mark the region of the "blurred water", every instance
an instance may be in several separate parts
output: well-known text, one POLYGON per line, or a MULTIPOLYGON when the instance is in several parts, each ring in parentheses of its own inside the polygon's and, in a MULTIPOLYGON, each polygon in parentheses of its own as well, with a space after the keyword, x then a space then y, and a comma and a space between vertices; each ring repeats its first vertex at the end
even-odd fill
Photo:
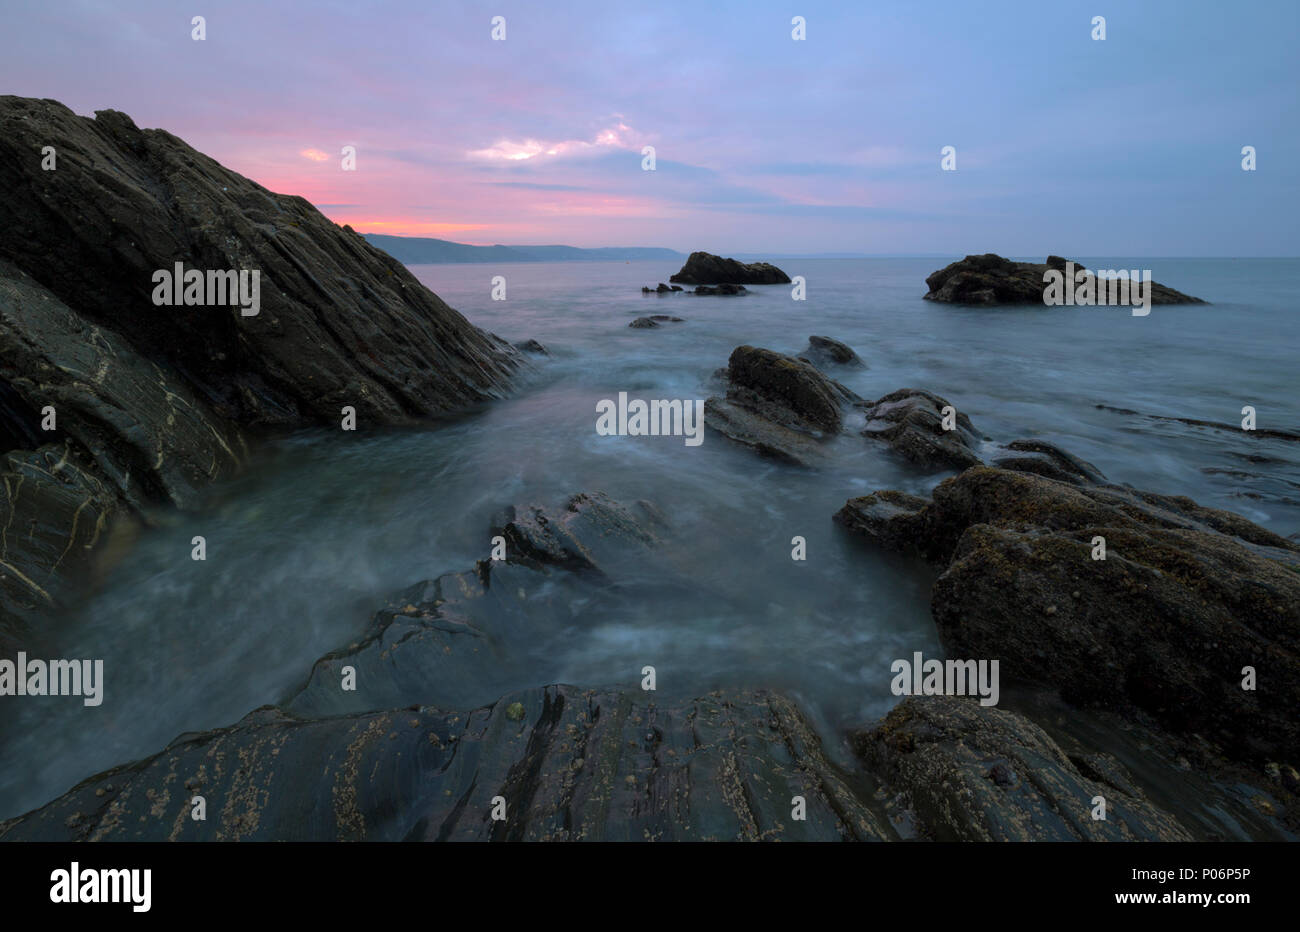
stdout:
MULTIPOLYGON (((656 502, 672 521, 674 555, 703 593, 687 612, 667 588, 661 605, 641 595, 584 630, 540 630, 519 652, 536 659, 518 687, 557 682, 635 687, 645 663, 657 668, 661 696, 690 695, 728 684, 779 687, 801 698, 827 736, 888 711, 891 660, 939 650, 928 609, 929 571, 865 546, 833 527, 831 516, 849 497, 885 487, 924 492, 946 474, 924 476, 854 436, 838 441, 834 463, 817 473, 773 463, 710 433, 699 448, 674 437, 597 437, 595 403, 604 397, 703 398, 716 391, 710 376, 741 342, 797 353, 815 333, 853 345, 869 368, 836 375, 868 399, 911 385, 942 394, 993 439, 1045 438, 1094 463, 1113 480, 1239 512, 1285 536, 1300 530, 1300 444, 1115 413, 1095 405, 1238 424, 1244 404, 1256 406, 1259 427, 1300 431, 1295 357, 1300 325, 1294 310, 1300 267, 1297 260, 1145 260, 1156 280, 1215 302, 1207 307, 1155 308, 1143 319, 1120 309, 1061 308, 971 309, 923 302, 924 278, 946 259, 778 260, 786 272, 808 278, 808 301, 793 302, 788 287, 765 287, 739 298, 641 295, 676 270, 652 262, 416 266, 419 278, 474 322, 512 340, 537 337, 553 352, 518 396, 428 430, 373 434, 307 432, 263 451, 257 468, 215 491, 201 513, 162 515, 76 616, 50 625, 58 639, 41 647, 44 656, 104 658, 105 702, 93 710, 68 697, 9 701, 0 731, 0 817, 27 811, 98 770, 155 752, 179 733, 228 724, 300 684, 317 657, 352 640, 389 594, 419 580, 466 569, 488 552, 488 519, 503 505, 528 501, 555 506, 584 489, 656 502), (669 312, 687 320, 655 330, 628 329, 631 318, 669 312), (508 301, 490 300, 492 276, 507 276, 508 301), (189 559, 194 534, 207 537, 207 562, 189 559), (789 559, 794 535, 807 539, 808 561, 789 559)), ((1133 267, 1131 259, 1084 259, 1092 267, 1133 267)))

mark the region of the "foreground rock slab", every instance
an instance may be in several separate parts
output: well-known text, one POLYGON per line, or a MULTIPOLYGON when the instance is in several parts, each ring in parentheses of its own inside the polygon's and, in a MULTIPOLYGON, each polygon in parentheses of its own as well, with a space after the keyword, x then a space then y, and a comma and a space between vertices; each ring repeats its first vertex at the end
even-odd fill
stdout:
POLYGON ((0 825, 2 841, 215 841, 808 840, 886 840, 891 833, 857 798, 837 770, 826 761, 814 731, 790 701, 765 692, 720 692, 688 702, 658 704, 644 694, 550 686, 508 695, 486 708, 451 712, 423 707, 309 722, 269 708, 257 711, 233 727, 181 738, 152 758, 93 777, 44 808, 0 825), (207 800, 208 821, 191 820, 191 798, 199 793, 207 800), (807 819, 790 818, 795 795, 806 800, 807 819), (504 801, 504 820, 491 817, 504 801))

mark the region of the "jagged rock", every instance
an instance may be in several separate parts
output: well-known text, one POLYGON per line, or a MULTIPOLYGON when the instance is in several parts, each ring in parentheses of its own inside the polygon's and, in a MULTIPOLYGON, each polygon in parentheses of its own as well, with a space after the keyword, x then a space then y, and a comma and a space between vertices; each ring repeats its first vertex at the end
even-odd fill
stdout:
POLYGON ((1144 798, 1118 760, 1098 755, 1086 775, 1043 730, 1016 712, 981 705, 973 699, 943 696, 905 698, 878 726, 853 736, 854 748, 889 794, 898 794, 925 838, 937 841, 1191 841, 1193 836, 1172 816, 1144 798), (1106 820, 1093 820, 1094 796, 1106 798, 1106 820))
POLYGON ((306 721, 266 707, 232 727, 181 737, 159 755, 90 778, 47 806, 0 825, 0 840, 200 841, 607 840, 885 840, 891 835, 825 757, 815 731, 787 698, 762 692, 727 692, 662 706, 640 691, 629 693, 551 686, 511 694, 473 711, 443 711, 424 707, 306 721), (190 819, 191 797, 200 792, 208 802, 207 821, 190 819), (791 819, 792 797, 806 799, 806 820, 791 819), (493 798, 504 797, 506 819, 492 820, 493 798))
POLYGON ((809 337, 809 346, 798 357, 821 367, 832 364, 864 369, 865 365, 857 353, 845 344, 828 337, 814 335, 809 337))
POLYGON ((976 452, 981 440, 969 417, 959 411, 955 418, 955 428, 944 431, 942 409, 950 404, 943 398, 921 389, 900 389, 866 406, 867 424, 862 433, 865 437, 886 442, 889 446, 909 460, 928 469, 964 468, 982 462, 976 452))
POLYGON ((769 263, 763 262, 747 264, 703 252, 692 252, 679 272, 670 277, 669 282, 685 285, 746 284, 787 284, 792 281, 787 274, 769 263))
POLYGON ((541 626, 557 631, 583 627, 617 610, 618 601, 604 586, 591 584, 646 565, 662 547, 668 523, 650 502, 619 503, 599 492, 574 495, 560 513, 534 506, 506 508, 495 520, 488 535, 505 538, 505 560, 482 560, 470 571, 444 575, 403 590, 375 615, 359 641, 318 659, 306 683, 289 697, 284 706, 294 713, 313 716, 352 713, 415 704, 462 708, 484 703, 529 679, 531 658, 510 649, 541 626), (338 688, 345 665, 355 670, 359 688, 348 692, 338 688), (551 570, 586 575, 588 580, 570 585, 551 570))
POLYGON ((946 568, 932 590, 932 611, 946 648, 956 656, 997 657, 1005 679, 1057 687, 1067 701, 1120 710, 1142 710, 1176 733, 1201 735, 1240 759, 1300 760, 1300 725, 1292 711, 1300 706, 1300 546, 1232 514, 1200 506, 1191 500, 1117 487, 1073 485, 1027 473, 978 466, 938 485, 928 505, 892 492, 851 500, 841 512, 841 522, 887 546, 915 549, 946 568), (1257 688, 1242 689, 1244 667, 1257 670, 1257 688), (1105 538, 1105 560, 1092 558, 1097 537, 1105 538))
POLYGON ((532 566, 547 566, 603 572, 606 562, 625 560, 628 551, 639 552, 662 545, 659 535, 667 526, 667 519, 653 504, 639 500, 628 507, 598 492, 573 495, 560 515, 555 515, 538 506, 509 506, 493 521, 492 534, 505 537, 508 560, 532 566))
MULTIPOLYGON (((1045 282, 1044 275, 1048 269, 1066 271, 1066 259, 1050 256, 1045 264, 1016 262, 991 253, 980 255, 970 255, 931 274, 926 280, 929 291, 924 297, 928 300, 971 305, 1043 304, 1045 282)), ((1151 281, 1151 305, 1202 304, 1207 302, 1151 281)), ((1076 271, 1086 268, 1075 262, 1076 271)))
POLYGON ((743 285, 733 284, 721 284, 714 286, 702 285, 695 288, 693 293, 697 295, 742 295, 750 293, 743 285))
POLYGON ((806 361, 769 350, 746 345, 737 347, 731 355, 725 377, 727 388, 725 398, 711 397, 705 403, 705 419, 707 425, 732 439, 770 455, 801 465, 813 465, 823 458, 822 443, 843 430, 845 407, 862 401, 853 392, 823 374, 806 361))
POLYGON ((125 114, 109 110, 85 119, 55 101, 0 96, 0 212, 9 220, 0 227, 0 252, 89 323, 124 336, 140 354, 178 372, 221 417, 246 425, 337 424, 341 405, 354 405, 361 425, 392 424, 501 396, 518 361, 515 351, 478 330, 419 283, 402 264, 373 247, 351 229, 334 225, 302 198, 276 194, 223 167, 163 130, 139 130, 125 114), (260 271, 260 314, 244 317, 237 306, 154 306, 155 270, 171 271, 178 262, 186 269, 260 271), (41 147, 53 146, 58 154, 57 171, 41 170, 41 147))

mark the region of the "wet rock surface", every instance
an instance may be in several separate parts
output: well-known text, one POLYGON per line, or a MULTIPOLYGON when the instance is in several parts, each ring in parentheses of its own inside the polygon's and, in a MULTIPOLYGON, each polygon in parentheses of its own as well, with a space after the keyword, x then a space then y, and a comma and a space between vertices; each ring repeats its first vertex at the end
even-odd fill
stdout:
MULTIPOLYGON (((926 280, 929 291, 923 296, 928 300, 968 305, 1044 304, 1044 275, 1050 268, 1065 273, 1067 260, 1051 255, 1044 264, 1011 261, 992 253, 980 255, 970 255, 931 274, 926 280)), ((1151 305, 1202 304, 1207 302, 1151 281, 1151 305)), ((1084 270, 1085 266, 1075 262, 1075 270, 1084 270)))
POLYGON ((946 568, 932 590, 932 612, 945 645, 954 656, 998 657, 1007 680, 1049 684, 1073 703, 1145 712, 1175 733, 1202 736, 1240 760, 1295 760, 1300 754, 1300 726, 1291 710, 1300 706, 1300 547, 1231 513, 1202 507, 1190 500, 1112 486, 1074 485, 1027 473, 978 466, 940 484, 929 502, 892 491, 851 500, 837 516, 841 523, 887 546, 915 551, 946 568), (1242 688, 1247 666, 1257 671, 1255 689, 1242 688), (1105 559, 1095 559, 1098 538, 1104 539, 1105 559))
POLYGON ((763 692, 723 692, 686 702, 658 704, 650 694, 553 686, 509 694, 487 707, 455 712, 422 707, 308 721, 266 707, 231 728, 182 737, 154 758, 96 776, 42 809, 0 825, 0 840, 435 841, 586 840, 883 840, 891 836, 823 755, 815 733, 790 700, 763 692), (207 799, 208 821, 190 819, 190 800, 195 793, 207 799), (805 798, 806 820, 791 819, 793 797, 805 798), (503 803, 505 819, 493 820, 492 811, 503 803))
POLYGON ((682 269, 669 278, 669 282, 685 285, 752 284, 787 284, 792 281, 787 274, 770 263, 760 262, 746 264, 735 260, 697 251, 690 254, 682 269))
POLYGON ((864 437, 884 442, 908 460, 926 469, 964 468, 982 462, 977 452, 982 439, 975 429, 969 417, 954 408, 951 431, 944 428, 944 409, 950 404, 938 395, 919 389, 904 388, 866 405, 867 424, 863 431, 864 437))
POLYGON ((938 841, 1190 841, 1194 836, 1174 818, 1145 799, 1118 761, 1101 756, 1083 772, 1040 727, 1013 711, 983 707, 970 698, 938 696, 905 698, 880 724, 853 737, 856 752, 915 822, 920 837, 938 841), (1106 819, 1096 821, 1092 815, 1097 795, 1106 800, 1106 819))
POLYGON ((822 443, 841 432, 845 422, 845 408, 861 401, 854 393, 822 373, 807 361, 759 347, 741 346, 733 351, 723 375, 727 387, 725 396, 710 397, 705 403, 705 419, 707 426, 738 442, 754 448, 763 454, 801 465, 814 465, 824 458, 822 443))

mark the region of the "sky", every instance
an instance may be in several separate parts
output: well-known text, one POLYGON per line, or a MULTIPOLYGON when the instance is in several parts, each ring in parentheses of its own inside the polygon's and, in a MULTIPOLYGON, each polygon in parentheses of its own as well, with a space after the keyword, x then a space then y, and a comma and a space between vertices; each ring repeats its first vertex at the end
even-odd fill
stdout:
POLYGON ((273 191, 303 195, 334 221, 368 232, 434 237, 472 243, 654 246, 725 253, 967 254, 1115 256, 1300 256, 1300 97, 1300 1, 1144 2, 1137 0, 979 2, 747 0, 698 2, 414 0, 289 3, 153 0, 0 0, 0 93, 57 99, 81 115, 116 108, 142 127, 161 127, 273 191), (1256 148, 1256 171, 1242 171, 1243 146, 1256 148), (954 147, 956 171, 941 170, 945 146, 954 147), (1093 40, 1095 16, 1105 16, 1106 39, 1093 40), (343 168, 343 147, 355 147, 355 171, 343 168), (194 40, 192 17, 204 16, 205 39, 194 40), (643 170, 645 146, 654 146, 655 171, 643 170), (791 38, 796 15, 803 17, 806 39, 791 38), (497 16, 504 17, 505 39, 491 37, 497 16))

